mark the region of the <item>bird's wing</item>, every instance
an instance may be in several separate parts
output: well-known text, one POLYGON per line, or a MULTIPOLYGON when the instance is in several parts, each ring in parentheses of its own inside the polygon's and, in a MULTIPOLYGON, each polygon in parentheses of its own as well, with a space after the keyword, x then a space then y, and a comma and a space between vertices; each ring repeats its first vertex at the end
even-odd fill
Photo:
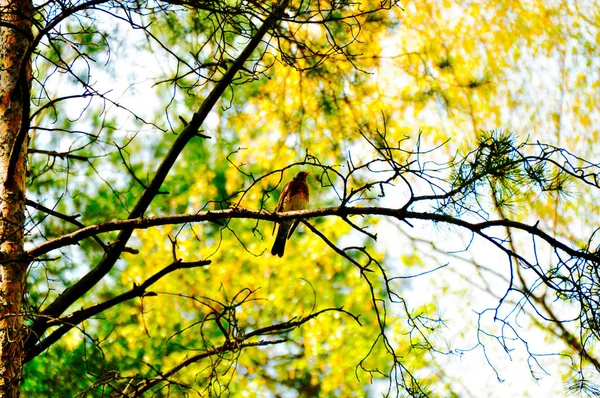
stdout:
POLYGON ((284 210, 285 202, 289 199, 285 199, 289 196, 290 192, 289 183, 284 186, 284 187, 280 195, 278 203, 275 209, 275 212, 280 212, 284 210))
MULTIPOLYGON (((280 212, 284 210, 284 208, 286 201, 286 197, 290 195, 289 194, 290 188, 289 187, 290 183, 289 183, 284 186, 284 187, 281 192, 277 205, 274 211, 276 212, 280 212)), ((274 222, 274 227, 272 233, 273 234, 278 223, 274 222)))

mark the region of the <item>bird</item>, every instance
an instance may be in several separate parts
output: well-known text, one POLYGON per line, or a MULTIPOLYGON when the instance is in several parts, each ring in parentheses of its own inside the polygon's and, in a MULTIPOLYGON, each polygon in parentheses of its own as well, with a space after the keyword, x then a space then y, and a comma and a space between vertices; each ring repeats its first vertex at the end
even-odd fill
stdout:
MULTIPOLYGON (((309 171, 299 171, 296 175, 290 182, 285 185, 281 193, 275 212, 283 212, 301 210, 307 207, 309 200, 309 188, 306 181, 309 171)), ((298 224, 298 221, 290 220, 286 220, 279 223, 278 231, 271 252, 273 256, 277 255, 283 257, 285 248, 286 240, 290 238, 298 224)))

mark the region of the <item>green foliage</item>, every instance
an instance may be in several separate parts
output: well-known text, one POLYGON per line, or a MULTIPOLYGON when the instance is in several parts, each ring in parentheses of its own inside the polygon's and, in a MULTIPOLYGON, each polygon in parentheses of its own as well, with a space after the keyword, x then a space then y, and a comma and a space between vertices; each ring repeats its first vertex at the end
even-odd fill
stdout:
POLYGON ((555 148, 542 148, 539 154, 531 153, 531 149, 537 147, 526 142, 517 143, 517 137, 514 133, 501 130, 492 130, 487 132, 483 131, 477 136, 477 146, 465 155, 454 161, 450 178, 452 192, 460 193, 459 197, 453 196, 445 205, 460 214, 471 211, 477 213, 479 208, 485 211, 492 208, 509 209, 514 208, 517 204, 525 202, 531 193, 552 193, 557 195, 566 195, 569 175, 547 161, 556 152, 555 148), (492 204, 487 206, 484 202, 488 196, 492 199, 492 204))

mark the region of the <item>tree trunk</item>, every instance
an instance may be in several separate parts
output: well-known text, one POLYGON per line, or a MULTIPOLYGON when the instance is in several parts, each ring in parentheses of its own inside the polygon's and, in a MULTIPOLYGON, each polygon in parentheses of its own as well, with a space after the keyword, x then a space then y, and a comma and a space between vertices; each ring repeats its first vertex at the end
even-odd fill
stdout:
POLYGON ((23 257, 24 249, 24 224, 27 142, 27 133, 29 125, 29 110, 31 69, 29 48, 32 38, 32 2, 28 0, 0 0, 0 397, 18 397, 22 377, 24 329, 23 322, 23 301, 27 263, 23 257))

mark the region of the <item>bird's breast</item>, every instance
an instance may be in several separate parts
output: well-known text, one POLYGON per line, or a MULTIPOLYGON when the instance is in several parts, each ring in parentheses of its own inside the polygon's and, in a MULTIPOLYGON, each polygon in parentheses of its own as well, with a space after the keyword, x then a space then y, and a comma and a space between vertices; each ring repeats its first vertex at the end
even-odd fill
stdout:
POLYGON ((289 202, 287 211, 301 210, 305 208, 308 204, 308 200, 307 196, 303 195, 292 195, 289 202))
POLYGON ((298 182, 294 181, 290 184, 289 189, 290 189, 289 198, 285 206, 284 211, 288 211, 301 210, 305 208, 308 204, 309 199, 309 195, 308 186, 303 182, 298 182))

